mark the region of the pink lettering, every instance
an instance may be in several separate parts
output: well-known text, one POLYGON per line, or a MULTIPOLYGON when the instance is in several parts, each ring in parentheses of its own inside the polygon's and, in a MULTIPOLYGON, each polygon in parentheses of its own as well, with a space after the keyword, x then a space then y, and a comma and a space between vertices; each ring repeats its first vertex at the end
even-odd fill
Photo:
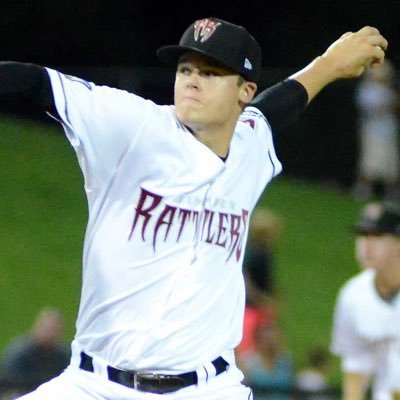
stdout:
POLYGON ((208 218, 207 236, 205 241, 208 243, 213 243, 214 235, 211 231, 212 227, 212 223, 214 216, 214 211, 206 210, 205 209, 206 215, 205 213, 205 218, 203 228, 204 231, 204 226, 206 223, 206 222, 208 218))
POLYGON ((181 217, 181 222, 179 231, 176 242, 177 241, 178 242, 180 238, 185 224, 186 224, 188 217, 190 217, 191 211, 186 209, 179 209, 179 213, 178 218, 181 217))
POLYGON ((222 242, 220 241, 223 234, 225 234, 227 228, 226 227, 224 224, 228 217, 228 214, 224 213, 219 213, 219 218, 218 233, 216 243, 216 245, 223 247, 227 246, 226 245, 227 240, 225 236, 225 240, 222 242))
POLYGON ((164 238, 164 242, 166 241, 169 231, 171 227, 176 210, 176 207, 171 207, 173 206, 166 205, 164 209, 160 215, 155 226, 154 230, 153 243, 153 248, 155 252, 155 250, 156 240, 159 228, 163 225, 167 225, 165 232, 164 238))
POLYGON ((240 228, 241 216, 233 214, 231 214, 230 235, 231 239, 230 250, 227 260, 229 260, 233 253, 235 249, 240 238, 240 228))
POLYGON ((247 225, 249 211, 242 209, 242 218, 243 226, 242 233, 236 252, 236 260, 239 261, 242 251, 242 247, 244 239, 244 233, 246 229, 247 225))
POLYGON ((145 231, 148 223, 151 217, 150 212, 154 210, 160 203, 162 199, 162 196, 157 195, 150 192, 142 188, 141 189, 141 194, 136 208, 135 215, 130 234, 128 240, 130 240, 134 232, 137 223, 139 219, 139 217, 143 217, 144 219, 142 226, 141 236, 143 241, 145 241, 145 231), (148 198, 150 202, 150 206, 149 204, 145 209, 145 203, 148 198))

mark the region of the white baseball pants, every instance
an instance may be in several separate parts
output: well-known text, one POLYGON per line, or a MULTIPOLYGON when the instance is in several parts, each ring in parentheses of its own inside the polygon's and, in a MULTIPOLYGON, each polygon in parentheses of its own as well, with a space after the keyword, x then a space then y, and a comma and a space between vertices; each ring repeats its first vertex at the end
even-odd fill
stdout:
POLYGON ((57 377, 42 385, 36 390, 18 399, 23 400, 136 400, 185 400, 253 400, 251 389, 240 383, 243 376, 240 370, 233 366, 227 371, 215 377, 207 382, 203 382, 197 385, 193 385, 175 392, 164 394, 155 394, 138 391, 110 381, 94 373, 84 371, 74 366, 69 366, 64 372, 57 377))

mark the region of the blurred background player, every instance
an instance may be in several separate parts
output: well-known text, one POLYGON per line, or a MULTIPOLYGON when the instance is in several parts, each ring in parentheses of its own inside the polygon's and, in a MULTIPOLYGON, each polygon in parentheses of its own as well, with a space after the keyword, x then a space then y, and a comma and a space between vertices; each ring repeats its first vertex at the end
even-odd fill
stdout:
POLYGON ((65 326, 64 317, 60 311, 54 308, 47 307, 40 310, 33 323, 31 331, 14 339, 4 351, 0 363, 0 379, 2 386, 7 388, 7 391, 22 394, 29 392, 45 382, 61 373, 69 364, 71 355, 69 343, 64 340, 65 326))
MULTIPOLYGON (((333 353, 341 358, 343 377, 342 384, 343 400, 360 400, 366 398, 371 387, 373 400, 391 400, 391 383, 388 378, 394 374, 392 365, 400 364, 400 353, 398 349, 400 337, 400 210, 398 204, 384 203, 369 203, 364 207, 359 221, 355 227, 356 237, 356 257, 363 270, 344 284, 338 295, 334 315, 331 349, 333 353)), ((400 374, 396 379, 400 381, 400 374)))
POLYGON ((399 119, 400 103, 398 79, 395 67, 391 61, 386 59, 384 63, 378 67, 367 71, 360 80, 355 92, 355 102, 358 112, 358 128, 359 150, 356 183, 354 189, 354 195, 356 199, 366 200, 377 194, 383 194, 387 200, 399 199, 400 152, 399 133, 399 119))

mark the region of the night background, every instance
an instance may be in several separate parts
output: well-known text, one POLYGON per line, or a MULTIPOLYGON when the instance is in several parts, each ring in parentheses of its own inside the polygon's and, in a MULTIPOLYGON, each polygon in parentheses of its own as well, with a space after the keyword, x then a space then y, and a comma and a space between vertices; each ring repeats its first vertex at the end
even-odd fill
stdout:
POLYGON ((396 62, 399 58, 398 49, 400 1, 347 0, 331 1, 262 1, 258 0, 204 1, 199 2, 177 1, 165 2, 122 0, 118 1, 70 0, 45 1, 23 0, 19 1, 3 0, 1 4, 0 23, 2 34, 0 39, 2 58, 25 60, 50 65, 69 65, 82 64, 94 66, 114 65, 131 66, 160 66, 154 52, 161 45, 176 42, 185 28, 194 20, 204 17, 215 16, 243 25, 259 40, 264 52, 264 67, 298 68, 325 49, 328 44, 348 30, 356 30, 367 24, 378 27, 390 42, 389 54, 396 62))

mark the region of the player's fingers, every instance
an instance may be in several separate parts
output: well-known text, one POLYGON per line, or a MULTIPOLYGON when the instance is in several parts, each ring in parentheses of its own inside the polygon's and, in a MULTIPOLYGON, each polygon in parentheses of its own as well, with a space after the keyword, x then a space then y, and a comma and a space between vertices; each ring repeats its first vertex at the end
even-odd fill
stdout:
POLYGON ((379 46, 384 50, 386 50, 388 46, 388 42, 384 36, 380 34, 379 30, 376 28, 368 26, 366 26, 358 31, 355 35, 356 36, 363 39, 367 40, 369 44, 373 45, 374 46, 379 46))
POLYGON ((370 45, 375 47, 379 47, 380 49, 384 51, 387 50, 388 46, 388 41, 381 35, 375 35, 371 36, 368 36, 363 39, 370 45))
POLYGON ((380 46, 383 50, 387 50, 388 46, 388 42, 379 32, 376 28, 370 27, 365 27, 357 32, 348 32, 342 35, 340 41, 357 41, 361 43, 366 43, 373 46, 380 46))
POLYGON ((383 59, 385 56, 385 52, 382 48, 381 46, 377 45, 374 48, 374 57, 378 59, 383 59))
POLYGON ((387 50, 388 46, 388 41, 383 37, 381 36, 377 38, 377 42, 379 43, 375 43, 375 46, 379 46, 382 50, 387 50))
POLYGON ((355 33, 350 31, 345 33, 341 36, 342 39, 347 37, 355 33))
POLYGON ((363 35, 379 35, 380 33, 378 29, 374 27, 370 26, 364 26, 364 27, 360 29, 360 30, 356 32, 363 35))
POLYGON ((378 65, 383 64, 385 57, 385 53, 380 46, 375 46, 372 50, 371 54, 365 62, 364 64, 364 68, 367 69, 371 67, 375 67, 378 65))
POLYGON ((385 57, 385 53, 383 49, 379 46, 375 46, 374 48, 373 55, 373 60, 372 64, 382 63, 385 57))

